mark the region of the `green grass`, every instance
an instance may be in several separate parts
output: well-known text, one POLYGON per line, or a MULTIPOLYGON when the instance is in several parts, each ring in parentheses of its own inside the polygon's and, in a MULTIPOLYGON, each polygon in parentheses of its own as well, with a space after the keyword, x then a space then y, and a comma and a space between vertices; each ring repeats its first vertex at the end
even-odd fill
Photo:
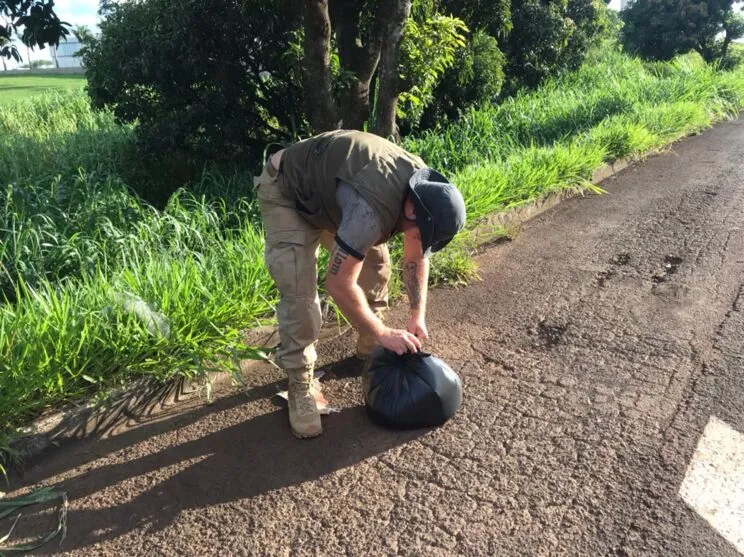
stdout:
POLYGON ((522 94, 499 105, 470 111, 458 123, 406 140, 406 146, 420 154, 432 166, 456 170, 485 161, 502 160, 520 148, 561 144, 585 134, 615 116, 646 125, 646 118, 658 109, 670 115, 671 106, 686 101, 695 104, 706 115, 694 123, 686 122, 682 125, 670 120, 671 129, 648 129, 657 136, 658 145, 710 124, 714 119, 738 112, 744 93, 741 70, 733 73, 719 73, 696 56, 686 56, 669 63, 647 64, 619 53, 609 52, 589 62, 577 72, 561 79, 547 82, 539 91, 522 94))
POLYGON ((406 140, 405 147, 420 154, 430 166, 446 169, 464 193, 471 221, 496 210, 514 206, 551 191, 589 185, 587 181, 599 166, 622 157, 637 156, 708 127, 722 118, 735 116, 744 105, 744 67, 732 72, 720 72, 692 54, 667 63, 648 63, 614 52, 604 52, 591 59, 576 73, 547 83, 536 92, 522 94, 501 104, 470 111, 458 122, 406 140))
POLYGON ((9 75, 0 75, 0 105, 29 98, 38 94, 56 90, 57 91, 75 90, 83 88, 86 83, 85 76, 81 74, 55 73, 50 71, 49 73, 30 75, 17 74, 9 75))
MULTIPOLYGON (((234 367, 239 358, 257 356, 241 343, 241 331, 269 315, 278 297, 263 262, 263 240, 252 191, 252 172, 241 168, 230 174, 207 170, 189 191, 178 191, 162 211, 143 203, 130 191, 127 175, 133 166, 134 127, 118 125, 109 112, 93 113, 82 91, 46 95, 0 106, 0 301, 0 384, 0 439, 46 409, 145 376, 164 381, 175 376, 199 376, 212 366, 234 367)), ((588 179, 606 161, 643 154, 736 113, 744 106, 744 69, 721 73, 688 56, 667 64, 647 64, 610 51, 591 59, 580 71, 499 105, 482 107, 450 125, 405 141, 405 145, 456 181, 467 203, 470 230, 492 212, 519 205, 553 191, 593 188, 588 179)), ((459 285, 476 275, 470 256, 479 241, 468 230, 432 261, 432 283, 459 285)), ((394 257, 399 258, 400 243, 393 243, 394 257)), ((400 292, 398 277, 392 287, 400 292)))

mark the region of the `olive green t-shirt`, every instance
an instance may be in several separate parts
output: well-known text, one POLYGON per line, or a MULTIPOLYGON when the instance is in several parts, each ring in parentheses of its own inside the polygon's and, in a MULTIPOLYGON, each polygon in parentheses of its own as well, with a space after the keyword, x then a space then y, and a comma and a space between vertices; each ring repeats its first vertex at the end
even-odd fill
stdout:
POLYGON ((422 160, 389 141, 373 134, 352 130, 338 130, 324 133, 299 142, 287 148, 283 154, 281 166, 285 184, 290 194, 295 200, 298 211, 310 224, 318 228, 336 232, 342 220, 342 211, 337 201, 336 192, 340 181, 352 186, 373 210, 378 218, 382 234, 381 242, 386 241, 396 230, 408 190, 408 181, 415 171, 426 166, 422 160))

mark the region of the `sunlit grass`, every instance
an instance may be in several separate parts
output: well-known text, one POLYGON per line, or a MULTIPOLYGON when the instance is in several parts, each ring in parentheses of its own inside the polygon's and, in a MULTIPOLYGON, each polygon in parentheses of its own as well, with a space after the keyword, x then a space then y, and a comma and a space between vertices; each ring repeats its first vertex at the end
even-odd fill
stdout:
MULTIPOLYGON (((648 127, 650 133, 658 135, 657 145, 708 126, 717 119, 738 113, 744 101, 744 70, 740 68, 733 72, 719 72, 691 54, 668 63, 647 64, 619 53, 608 52, 588 61, 578 72, 547 83, 536 92, 522 94, 499 105, 472 110, 456 123, 406 140, 406 146, 421 155, 431 166, 456 171, 471 165, 496 162, 511 156, 521 148, 562 144, 620 117, 648 127), (693 111, 694 126, 688 119, 693 111), (655 115, 661 111, 665 116, 655 115)), ((626 152, 641 152, 647 140, 639 136, 638 149, 620 145, 626 152)), ((612 158, 624 155, 608 151, 607 157, 612 158)))
POLYGON ((30 98, 51 91, 79 90, 83 88, 86 83, 84 74, 60 73, 49 70, 32 74, 28 72, 13 74, 0 73, 0 105, 30 98))

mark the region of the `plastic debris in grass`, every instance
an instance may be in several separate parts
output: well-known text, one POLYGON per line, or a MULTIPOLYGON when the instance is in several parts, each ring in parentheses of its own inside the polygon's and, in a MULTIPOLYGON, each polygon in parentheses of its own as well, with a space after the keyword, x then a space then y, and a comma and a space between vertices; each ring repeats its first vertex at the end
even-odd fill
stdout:
POLYGON ((0 537, 0 557, 31 552, 46 544, 61 534, 62 541, 66 534, 66 527, 68 503, 66 493, 50 487, 44 487, 22 496, 6 499, 0 494, 0 521, 9 518, 13 519, 8 532, 0 537), (59 500, 57 512, 58 512, 57 527, 31 540, 16 544, 8 543, 18 522, 22 515, 22 511, 33 505, 59 500))
MULTIPOLYGON (((134 315, 151 335, 164 338, 169 338, 171 333, 171 322, 169 318, 157 310, 153 305, 134 295, 125 293, 113 292, 112 295, 113 300, 118 307, 126 313, 134 315)), ((113 308, 107 308, 109 312, 113 308)))

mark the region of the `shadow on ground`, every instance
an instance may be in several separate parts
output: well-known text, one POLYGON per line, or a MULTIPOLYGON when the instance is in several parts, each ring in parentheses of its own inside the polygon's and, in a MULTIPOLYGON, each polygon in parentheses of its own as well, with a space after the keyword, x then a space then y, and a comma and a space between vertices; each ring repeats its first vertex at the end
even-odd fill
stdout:
MULTIPOLYGON (((243 500, 317 479, 365 460, 418 437, 427 431, 394 432, 382 429, 370 422, 362 406, 356 405, 324 418, 324 435, 314 440, 298 441, 289 434, 286 409, 268 409, 264 400, 262 414, 234 423, 245 404, 247 415, 257 410, 248 408, 258 399, 272 397, 281 383, 277 382, 254 389, 247 399, 245 392, 226 397, 188 413, 134 429, 112 438, 100 440, 87 452, 82 441, 81 452, 75 457, 54 462, 29 473, 29 479, 36 483, 75 468, 80 474, 55 485, 67 493, 70 502, 67 536, 60 545, 55 539, 36 554, 52 554, 61 551, 85 550, 98 543, 118 538, 136 529, 159 531, 174 523, 182 511, 209 507, 243 500), (199 420, 209 421, 203 436, 174 445, 156 443, 138 444, 165 432, 181 430, 199 420), (131 457, 93 468, 84 465, 121 449, 131 452, 131 457), (123 501, 116 485, 134 478, 138 488, 123 501), (229 425, 215 430, 213 420, 218 413, 230 414, 229 425), (94 505, 78 508, 75 502, 85 498, 94 505)), ((46 510, 40 510, 20 521, 16 535, 31 536, 48 529, 54 517, 46 510)), ((352 375, 350 361, 337 362, 328 372, 331 377, 352 375)))

